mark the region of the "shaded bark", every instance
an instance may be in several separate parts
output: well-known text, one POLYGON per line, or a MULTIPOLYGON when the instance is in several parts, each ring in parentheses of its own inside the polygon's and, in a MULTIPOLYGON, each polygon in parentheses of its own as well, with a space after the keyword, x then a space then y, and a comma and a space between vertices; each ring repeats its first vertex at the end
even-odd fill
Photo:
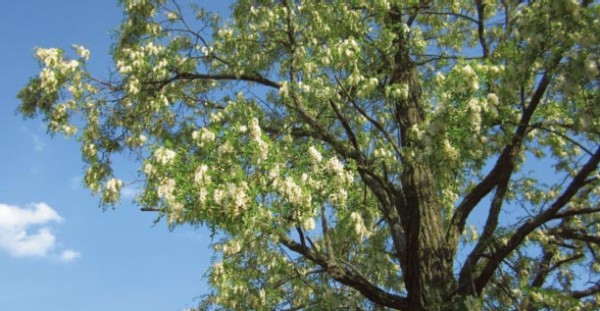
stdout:
MULTIPOLYGON (((405 255, 402 259, 406 268, 404 272, 409 302, 409 310, 443 310, 446 302, 456 283, 453 273, 452 260, 453 251, 450 245, 446 243, 441 210, 437 200, 434 175, 429 165, 413 159, 404 159, 401 180, 401 186, 396 197, 401 197, 405 198, 405 204, 396 204, 406 238, 405 255)), ((408 97, 400 99, 395 102, 395 117, 398 127, 402 147, 419 151, 419 146, 409 138, 410 131, 413 126, 422 124, 424 120, 421 101, 421 90, 419 77, 415 62, 410 58, 405 36, 400 34, 395 42, 398 49, 394 58, 393 70, 390 83, 408 86, 409 92, 408 97)), ((402 22, 399 10, 392 10, 390 14, 392 27, 399 27, 402 22)))

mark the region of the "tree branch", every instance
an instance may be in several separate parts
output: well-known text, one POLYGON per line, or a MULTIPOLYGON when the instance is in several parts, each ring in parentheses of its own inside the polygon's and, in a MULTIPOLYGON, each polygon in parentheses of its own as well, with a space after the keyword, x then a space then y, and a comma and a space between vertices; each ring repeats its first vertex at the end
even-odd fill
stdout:
POLYGON ((359 273, 353 269, 343 267, 326 257, 307 248, 292 240, 284 234, 279 235, 281 243, 291 250, 303 256, 309 260, 325 269, 331 278, 358 291, 368 299, 377 304, 399 310, 408 310, 408 302, 407 298, 386 292, 372 283, 359 273))
POLYGON ((599 244, 600 246, 600 237, 586 234, 583 229, 577 230, 570 228, 558 228, 555 230, 549 230, 549 233, 560 237, 564 239, 576 240, 590 243, 599 244))
POLYGON ((512 161, 505 170, 501 171, 501 181, 500 181, 490 207, 488 216, 482 234, 472 252, 468 255, 467 259, 460 272, 459 287, 463 286, 467 286, 472 283, 472 274, 476 265, 486 249, 489 247, 493 240, 493 235, 498 224, 498 220, 507 190, 513 168, 512 161))
POLYGON ((202 80, 224 80, 237 81, 254 82, 272 88, 278 89, 282 86, 280 84, 263 77, 259 74, 251 75, 244 74, 240 75, 230 74, 210 74, 188 73, 177 73, 174 77, 168 80, 167 84, 176 80, 180 79, 189 80, 193 80, 197 79, 202 80))
POLYGON ((509 240, 506 245, 494 252, 475 281, 476 293, 480 294, 504 258, 518 247, 529 234, 548 221, 553 219, 553 216, 573 198, 585 184, 585 182, 589 175, 596 170, 600 161, 600 146, 594 154, 575 176, 569 185, 563 192, 551 205, 548 209, 533 218, 516 230, 509 240))
POLYGON ((165 208, 147 207, 144 207, 140 208, 140 211, 147 212, 165 212, 166 210, 165 208))
POLYGON ((489 48, 487 43, 485 40, 485 33, 484 16, 485 4, 481 1, 483 0, 476 0, 475 3, 476 3, 478 18, 477 22, 478 28, 478 38, 483 51, 483 58, 487 58, 487 57, 489 53, 489 48))
POLYGON ((557 213, 552 217, 552 219, 556 219, 572 217, 582 215, 586 215, 596 213, 600 213, 600 207, 596 207, 594 208, 584 208, 572 209, 557 213))
POLYGON ((600 283, 597 283, 597 284, 586 289, 578 291, 573 291, 568 294, 574 298, 575 298, 579 299, 587 297, 595 294, 600 292, 600 283))
POLYGON ((529 123, 544 94, 550 83, 550 77, 547 71, 540 81, 531 99, 529 104, 523 112, 521 119, 510 144, 504 148, 494 167, 482 181, 469 192, 458 206, 454 214, 447 232, 447 241, 453 245, 458 242, 458 238, 460 234, 464 229, 468 217, 477 204, 497 186, 502 177, 506 174, 510 177, 514 168, 512 163, 520 151, 523 140, 525 137, 529 123))

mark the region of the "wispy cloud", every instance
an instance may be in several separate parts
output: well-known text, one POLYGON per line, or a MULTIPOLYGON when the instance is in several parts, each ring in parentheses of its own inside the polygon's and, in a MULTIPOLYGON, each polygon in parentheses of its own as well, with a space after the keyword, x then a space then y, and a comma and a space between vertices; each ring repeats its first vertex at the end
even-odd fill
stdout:
POLYGON ((129 185, 122 188, 121 193, 123 197, 123 198, 130 199, 134 199, 138 197, 141 193, 141 189, 138 189, 140 188, 129 185))
POLYGON ((13 257, 21 258, 28 257, 46 258, 58 256, 59 260, 65 262, 74 260, 81 255, 77 252, 72 250, 66 250, 61 253, 56 253, 56 238, 51 229, 51 225, 64 222, 64 219, 53 209, 45 203, 35 203, 23 208, 18 206, 2 204, 0 202, 0 248, 13 257))
POLYGON ((75 260, 81 256, 81 255, 79 252, 69 249, 60 253, 59 257, 58 257, 61 262, 65 262, 66 263, 71 262, 75 260))
POLYGON ((69 179, 69 187, 70 189, 75 191, 80 190, 84 188, 83 182, 83 178, 81 176, 77 176, 69 179))
POLYGON ((32 141, 34 149, 36 152, 40 152, 44 150, 45 144, 42 140, 39 135, 33 132, 27 128, 22 126, 22 130, 29 136, 32 141))
POLYGON ((32 141, 33 139, 34 149, 35 151, 40 152, 44 150, 45 145, 40 138, 39 135, 32 133, 31 135, 32 141))

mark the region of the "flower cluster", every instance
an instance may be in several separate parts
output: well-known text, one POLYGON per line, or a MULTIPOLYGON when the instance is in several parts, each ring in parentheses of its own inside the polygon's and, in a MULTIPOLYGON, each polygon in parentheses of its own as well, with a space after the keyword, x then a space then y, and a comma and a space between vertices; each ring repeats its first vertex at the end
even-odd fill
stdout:
POLYGON ((323 158, 322 154, 313 146, 310 146, 308 150, 309 154, 309 155, 311 159, 315 165, 321 162, 323 158))
POLYGON ((174 203, 175 198, 174 193, 176 185, 176 181, 174 179, 170 178, 166 178, 161 181, 161 182, 157 188, 157 193, 160 198, 164 199, 169 203, 174 203))
POLYGON ((90 56, 90 51, 86 48, 84 46, 78 45, 73 45, 73 47, 76 51, 77 55, 86 61, 89 60, 90 56))
POLYGON ((358 213, 357 212, 353 212, 350 214, 350 218, 354 224, 353 228, 355 233, 359 238, 361 240, 371 235, 371 233, 367 228, 365 225, 363 217, 358 213))
POLYGON ((73 74, 79 67, 80 63, 75 60, 65 60, 63 57, 63 53, 61 50, 54 48, 48 49, 38 48, 36 51, 36 57, 46 66, 42 70, 39 76, 41 83, 41 87, 47 92, 52 93, 58 91, 60 84, 66 75, 73 74))
POLYGON ((192 133, 192 138, 199 143, 200 146, 203 146, 214 141, 216 138, 216 134, 214 133, 210 130, 206 128, 201 128, 200 130, 194 131, 192 133))
POLYGON ((121 180, 114 178, 110 178, 106 183, 104 190, 103 197, 103 201, 107 203, 116 203, 120 198, 120 191, 122 187, 123 183, 121 180))
POLYGON ((311 202, 311 198, 310 194, 303 194, 302 188, 296 184, 292 178, 286 177, 282 182, 278 183, 279 191, 285 199, 289 202, 294 205, 299 206, 305 205, 306 206, 310 206, 311 202))
POLYGON ((159 163, 163 165, 165 165, 172 164, 176 156, 176 152, 167 148, 160 146, 162 147, 160 147, 154 151, 154 157, 157 161, 159 163))
POLYGON ((325 170, 332 178, 332 182, 336 185, 346 185, 351 183, 354 179, 353 173, 349 170, 344 170, 344 166, 340 160, 336 157, 332 157, 325 163, 325 170))
POLYGON ((216 205, 226 208, 228 212, 229 217, 234 217, 240 215, 245 210, 249 207, 250 201, 250 197, 248 193, 249 188, 246 182, 237 183, 229 182, 225 184, 225 185, 214 190, 213 195, 213 200, 216 205))
POLYGON ((262 162, 267 159, 269 146, 262 138, 262 132, 257 118, 253 118, 248 125, 250 138, 257 144, 259 152, 259 158, 262 162))

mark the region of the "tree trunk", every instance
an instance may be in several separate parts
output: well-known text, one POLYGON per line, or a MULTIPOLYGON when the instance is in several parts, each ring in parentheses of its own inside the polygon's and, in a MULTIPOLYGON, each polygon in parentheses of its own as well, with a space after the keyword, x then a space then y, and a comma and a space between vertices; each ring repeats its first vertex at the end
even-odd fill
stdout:
POLYGON ((445 242, 445 235, 440 208, 435 197, 433 176, 428 167, 417 164, 406 169, 402 177, 403 192, 407 202, 402 220, 404 229, 407 235, 405 279, 409 296, 410 310, 447 310, 444 306, 449 298, 451 292, 455 285, 450 247, 445 242))
MULTIPOLYGON (((402 160, 401 188, 397 197, 403 200, 396 205, 401 218, 402 226, 406 235, 405 266, 404 276, 409 296, 410 305, 409 310, 413 311, 428 310, 449 310, 447 301, 456 285, 456 281, 453 274, 453 246, 446 243, 442 211, 438 201, 435 180, 431 167, 431 163, 423 163, 419 156, 413 157, 408 156, 402 160)), ((421 93, 419 76, 414 63, 410 58, 403 42, 399 42, 399 50, 395 58, 394 70, 392 82, 408 86, 409 96, 396 101, 396 120, 399 126, 401 145, 406 149, 418 154, 421 149, 421 144, 411 139, 409 135, 412 127, 422 125, 424 118, 421 105, 421 93)))

